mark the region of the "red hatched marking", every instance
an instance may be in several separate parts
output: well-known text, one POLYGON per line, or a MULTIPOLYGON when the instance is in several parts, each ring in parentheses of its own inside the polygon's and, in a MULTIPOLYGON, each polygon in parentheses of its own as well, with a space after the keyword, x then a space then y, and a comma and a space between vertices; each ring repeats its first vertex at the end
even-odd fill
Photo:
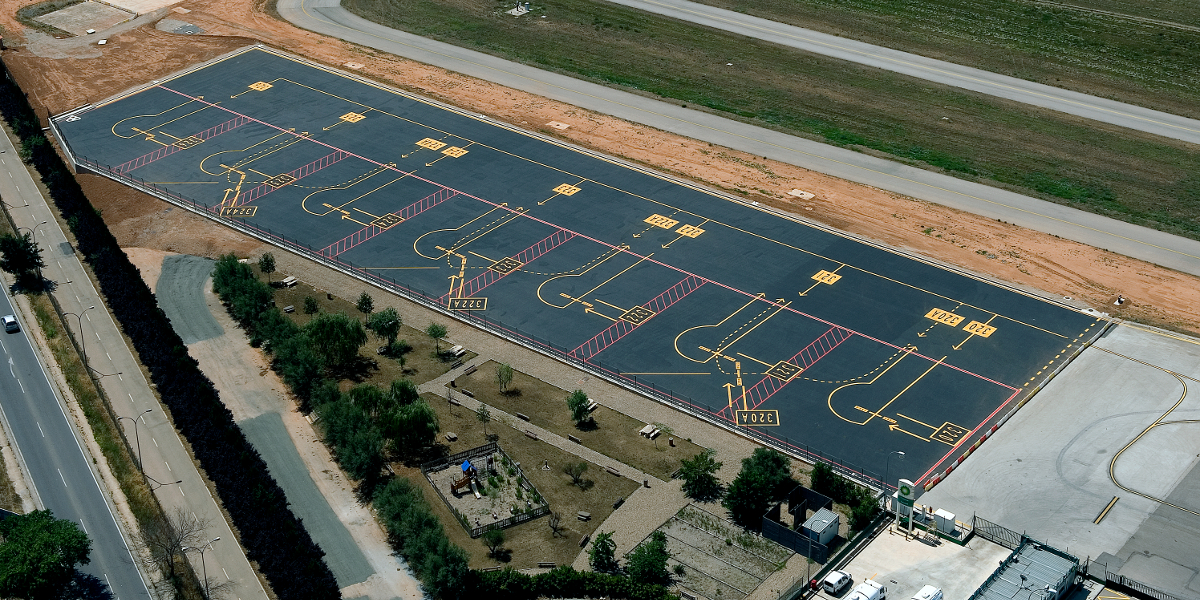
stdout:
MULTIPOLYGON (((289 184, 294 182, 352 156, 352 153, 338 150, 332 153, 287 173, 293 178, 289 184)), ((249 203, 280 188, 264 183, 238 195, 229 206, 241 206, 249 203)))
MULTIPOLYGON (((586 342, 568 353, 568 355, 580 360, 587 361, 631 332, 642 324, 652 319, 653 316, 642 321, 636 325, 622 319, 618 320, 586 342)), ((653 311, 657 315, 705 284, 703 279, 690 275, 641 306, 653 311)))
MULTIPOLYGON (((840 327, 834 326, 816 339, 791 358, 785 361, 800 368, 797 374, 809 368, 843 342, 854 335, 851 331, 840 327)), ((752 387, 747 389, 743 395, 735 399, 735 403, 741 403, 751 409, 756 409, 795 378, 784 381, 772 376, 766 376, 752 387)), ((727 407, 720 412, 732 409, 727 407)))
MULTIPOLYGON (((578 235, 573 232, 560 228, 547 237, 510 258, 526 265, 578 235)), ((471 297, 480 291, 519 269, 514 269, 504 273, 499 273, 489 268, 473 279, 464 283, 459 289, 458 297, 471 297)), ((448 293, 440 297, 439 302, 443 304, 447 304, 451 295, 448 293)))
MULTIPOLYGON (((386 230, 374 225, 369 225, 319 251, 320 255, 329 258, 333 258, 374 237, 386 230)), ((399 216, 402 222, 406 221, 437 205, 450 199, 460 193, 449 188, 442 188, 436 192, 392 214, 399 216)))
MULTIPOLYGON (((117 174, 124 174, 182 150, 182 149, 172 143, 171 145, 163 146, 147 154, 122 164, 112 169, 117 174)), ((192 136, 201 140, 207 140, 253 121, 248 117, 240 115, 231 120, 209 128, 192 136)))

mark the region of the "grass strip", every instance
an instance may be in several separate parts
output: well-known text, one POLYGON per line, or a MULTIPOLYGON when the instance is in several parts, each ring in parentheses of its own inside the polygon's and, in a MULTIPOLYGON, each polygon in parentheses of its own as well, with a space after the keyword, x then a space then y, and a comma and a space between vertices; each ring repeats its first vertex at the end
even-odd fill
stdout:
POLYGON ((695 0, 700 3, 998 73, 1196 118, 1200 116, 1200 71, 1195 60, 1200 48, 1200 4, 1120 0, 1024 0, 922 0, 907 2, 877 0, 695 0), (1184 27, 1173 27, 1149 20, 1177 22, 1184 27))
POLYGON ((1079 119, 796 50, 592 0, 545 0, 519 19, 506 14, 509 2, 447 0, 344 0, 344 7, 372 21, 531 65, 704 108, 751 123, 987 183, 1200 240, 1200 152, 1193 146, 1140 133, 1082 123, 1079 119))

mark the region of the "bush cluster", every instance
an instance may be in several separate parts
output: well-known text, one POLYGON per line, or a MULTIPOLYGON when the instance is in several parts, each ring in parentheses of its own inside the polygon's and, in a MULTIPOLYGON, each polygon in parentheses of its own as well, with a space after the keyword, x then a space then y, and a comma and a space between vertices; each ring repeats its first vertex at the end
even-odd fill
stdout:
POLYGON ((374 508, 388 534, 390 544, 406 561, 423 583, 429 597, 453 600, 485 596, 466 592, 469 573, 467 553, 449 541, 440 522, 418 488, 407 479, 395 478, 377 490, 374 496, 374 508))
POLYGON ((275 592, 282 599, 340 598, 338 586, 319 549, 287 505, 285 497, 256 450, 246 440, 208 378, 199 369, 140 276, 81 189, 74 176, 42 134, 39 121, 23 94, 6 71, 0 81, 0 111, 21 141, 21 158, 36 168, 59 211, 75 235, 79 253, 88 261, 110 308, 147 370, 180 433, 187 439, 198 461, 213 483, 240 536, 250 560, 255 561, 275 592))

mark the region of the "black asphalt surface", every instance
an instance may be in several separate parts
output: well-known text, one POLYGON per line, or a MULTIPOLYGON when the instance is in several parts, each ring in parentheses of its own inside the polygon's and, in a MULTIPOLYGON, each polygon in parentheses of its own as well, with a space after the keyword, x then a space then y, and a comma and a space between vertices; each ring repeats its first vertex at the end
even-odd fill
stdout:
MULTIPOLYGON (((28 340, 22 322, 22 331, 13 333, 0 332, 0 347, 6 367, 0 375, 0 406, 10 428, 11 441, 20 451, 27 465, 33 486, 44 505, 56 518, 70 520, 81 526, 92 542, 89 564, 81 566, 79 570, 83 577, 76 580, 87 597, 104 598, 109 594, 118 600, 149 599, 149 595, 96 479, 49 382, 28 340)), ((12 305, 6 293, 0 295, 0 315, 14 314, 12 305)))
POLYGON ((969 443, 1006 406, 1019 400, 1101 330, 1096 317, 802 223, 537 136, 254 48, 101 106, 56 120, 79 162, 113 178, 155 185, 161 193, 221 211, 255 211, 244 223, 448 306, 474 305, 471 314, 558 355, 566 354, 641 387, 652 387, 716 421, 768 420, 755 435, 799 452, 814 452, 880 478, 889 451, 906 451, 902 476, 921 480, 969 443), (773 413, 735 413, 755 408, 773 413))

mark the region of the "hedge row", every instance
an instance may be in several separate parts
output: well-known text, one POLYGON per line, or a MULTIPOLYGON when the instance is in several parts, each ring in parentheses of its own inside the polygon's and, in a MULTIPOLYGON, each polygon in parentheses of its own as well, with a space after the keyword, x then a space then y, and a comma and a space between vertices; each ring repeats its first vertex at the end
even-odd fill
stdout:
POLYGON ((5 68, 0 87, 0 112, 21 140, 21 157, 37 169, 55 204, 75 235, 79 250, 92 268, 110 310, 128 336, 179 429, 214 485, 241 536, 248 558, 256 562, 278 597, 285 600, 340 598, 338 586, 319 549, 287 505, 286 497, 270 474, 257 451, 247 441, 209 379, 198 368, 151 293, 81 189, 74 176, 42 133, 40 123, 25 97, 5 68))
POLYGON ((612 574, 575 571, 571 566, 562 566, 545 573, 532 576, 508 568, 500 571, 488 572, 473 571, 467 581, 464 592, 467 597, 494 600, 531 600, 539 598, 626 598, 632 600, 677 600, 678 596, 671 594, 667 588, 660 585, 637 582, 628 577, 612 574))

